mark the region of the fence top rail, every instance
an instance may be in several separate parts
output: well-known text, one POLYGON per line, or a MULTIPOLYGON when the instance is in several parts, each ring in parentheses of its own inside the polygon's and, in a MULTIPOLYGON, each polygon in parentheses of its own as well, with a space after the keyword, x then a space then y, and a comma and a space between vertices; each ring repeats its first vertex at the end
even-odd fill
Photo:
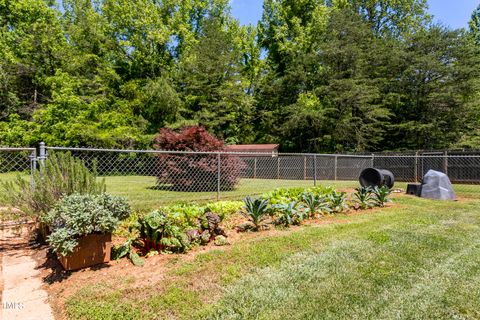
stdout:
POLYGON ((112 149, 92 148, 70 147, 46 147, 47 150, 60 151, 99 152, 133 153, 168 154, 196 154, 229 155, 257 156, 276 157, 281 156, 285 156, 326 157, 333 157, 356 158, 372 159, 372 155, 354 155, 332 154, 299 153, 272 153, 250 152, 239 152, 217 151, 213 151, 209 152, 205 151, 185 151, 163 150, 146 150, 124 149, 112 149))
POLYGON ((6 152, 13 151, 36 151, 36 149, 35 148, 13 147, 0 147, 0 151, 8 151, 6 152))
POLYGON ((434 154, 426 154, 421 155, 375 155, 374 157, 375 159, 382 158, 413 158, 411 159, 419 158, 417 159, 426 158, 440 158, 444 159, 444 158, 448 159, 455 158, 467 158, 465 159, 474 158, 480 158, 480 155, 454 155, 434 154))

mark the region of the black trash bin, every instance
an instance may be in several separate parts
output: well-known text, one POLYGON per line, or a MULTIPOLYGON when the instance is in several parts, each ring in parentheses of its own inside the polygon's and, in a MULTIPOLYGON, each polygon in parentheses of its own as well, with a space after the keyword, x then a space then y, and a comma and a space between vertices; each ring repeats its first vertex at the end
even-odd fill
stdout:
POLYGON ((394 177, 393 173, 388 170, 383 169, 371 168, 367 168, 362 171, 359 178, 359 181, 362 187, 379 187, 386 186, 391 189, 394 185, 394 177))

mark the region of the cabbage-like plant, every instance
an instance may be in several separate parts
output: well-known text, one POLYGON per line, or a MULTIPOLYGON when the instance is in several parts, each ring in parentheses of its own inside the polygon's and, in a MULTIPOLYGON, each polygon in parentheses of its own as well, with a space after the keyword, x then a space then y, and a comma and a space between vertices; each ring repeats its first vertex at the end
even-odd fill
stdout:
POLYGON ((358 209, 362 209, 363 210, 368 209, 374 206, 375 204, 374 200, 373 189, 370 187, 360 187, 355 189, 356 191, 353 195, 353 201, 358 205, 358 209))
POLYGON ((126 198, 107 194, 93 195, 86 195, 74 194, 64 198, 50 211, 41 220, 49 226, 52 232, 47 238, 47 242, 52 246, 54 251, 63 256, 67 256, 74 251, 78 244, 78 239, 89 234, 103 234, 112 233, 118 226, 121 220, 125 219, 130 215, 131 211, 130 207, 126 198))
POLYGON ((346 203, 346 194, 345 192, 341 192, 333 191, 333 192, 329 194, 328 199, 329 204, 332 211, 330 212, 334 213, 338 213, 342 212, 347 209, 348 209, 348 207, 346 203))
POLYGON ((254 226, 254 231, 258 231, 262 223, 267 217, 269 206, 269 201, 261 198, 253 198, 249 196, 244 199, 244 211, 241 213, 252 222, 254 226))
POLYGON ((302 200, 305 205, 306 205, 306 209, 311 217, 313 217, 318 213, 331 212, 331 210, 328 204, 327 199, 326 197, 321 196, 321 195, 309 192, 305 192, 302 196, 302 200))
POLYGON ((391 193, 391 189, 386 186, 381 186, 383 187, 376 187, 372 190, 374 195, 373 200, 377 206, 382 207, 384 207, 386 203, 391 202, 391 200, 389 197, 391 193))
POLYGON ((275 209, 277 210, 277 218, 276 223, 287 227, 291 225, 300 225, 302 221, 306 218, 307 213, 303 208, 299 207, 298 202, 294 201, 288 203, 275 205, 275 209))

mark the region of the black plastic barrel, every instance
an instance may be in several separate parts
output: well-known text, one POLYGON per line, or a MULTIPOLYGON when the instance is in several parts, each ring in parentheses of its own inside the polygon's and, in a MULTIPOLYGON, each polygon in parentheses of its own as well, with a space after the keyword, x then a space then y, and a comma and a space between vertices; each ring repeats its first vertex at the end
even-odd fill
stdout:
POLYGON ((379 187, 386 186, 391 189, 394 185, 394 177, 393 173, 388 170, 383 169, 371 168, 367 168, 362 171, 359 178, 359 181, 362 187, 379 187))

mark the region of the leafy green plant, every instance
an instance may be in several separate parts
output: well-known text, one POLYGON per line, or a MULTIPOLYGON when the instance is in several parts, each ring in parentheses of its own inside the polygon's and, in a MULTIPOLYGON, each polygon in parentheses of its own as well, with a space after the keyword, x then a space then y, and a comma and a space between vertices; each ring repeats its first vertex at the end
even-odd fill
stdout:
POLYGON ((391 193, 391 191, 387 186, 383 186, 381 187, 376 187, 373 189, 374 199, 373 199, 376 205, 380 207, 384 207, 386 203, 391 202, 391 200, 389 197, 391 193))
POLYGON ((260 227, 262 222, 266 219, 268 211, 269 205, 269 201, 261 198, 246 197, 243 201, 244 201, 244 211, 241 213, 252 222, 254 226, 254 231, 258 231, 260 227))
POLYGON ((190 247, 190 243, 186 235, 180 227, 174 224, 173 220, 167 216, 167 214, 161 211, 154 211, 139 219, 136 227, 138 229, 140 238, 142 242, 144 251, 148 252, 153 249, 159 252, 186 252, 190 247))
POLYGON ((295 201, 290 202, 282 204, 275 205, 277 212, 277 218, 276 223, 283 226, 287 227, 291 225, 300 225, 302 221, 306 218, 307 212, 303 210, 299 207, 299 203, 295 201))
POLYGON ((332 186, 314 186, 316 187, 312 187, 305 190, 305 192, 312 193, 315 195, 320 196, 326 197, 330 194, 335 191, 335 188, 332 186))
POLYGON ((328 195, 328 200, 331 210, 332 213, 338 213, 342 212, 347 209, 348 209, 348 207, 346 203, 346 193, 344 192, 340 192, 334 191, 328 195))
POLYGON ((227 217, 239 212, 244 204, 242 201, 220 201, 216 202, 210 203, 205 206, 206 210, 204 211, 210 211, 215 213, 219 215, 222 220, 223 220, 227 217))
POLYGON ((97 179, 96 171, 90 172, 83 161, 75 158, 69 153, 57 153, 51 152, 48 157, 44 162, 39 164, 39 169, 33 172, 31 181, 19 176, 12 182, 3 183, 4 195, 8 202, 17 207, 27 212, 40 215, 45 214, 51 210, 62 197, 76 193, 79 194, 100 194, 106 191, 105 181, 97 179))
POLYGON ((360 187, 355 189, 356 191, 353 195, 353 201, 357 204, 358 208, 364 210, 372 207, 375 205, 374 200, 373 189, 369 187, 360 187))
POLYGON ((114 260, 117 260, 122 258, 126 256, 131 260, 134 265, 138 266, 142 266, 144 265, 144 261, 135 250, 134 246, 133 245, 135 241, 135 238, 129 238, 126 242, 120 245, 112 247, 112 257, 110 257, 114 260))
POLYGON ((271 204, 279 204, 286 203, 290 201, 301 201, 301 197, 302 193, 306 190, 303 188, 278 188, 270 192, 263 195, 262 196, 263 199, 268 199, 271 204))
POLYGON ((130 207, 126 198, 107 194, 95 195, 86 195, 74 194, 64 198, 50 211, 41 220, 50 227, 53 232, 47 237, 47 242, 52 246, 54 251, 63 256, 72 253, 78 244, 78 239, 83 236, 98 233, 102 234, 111 233, 116 229, 121 220, 125 219, 130 215, 131 211, 130 207))
POLYGON ((194 204, 177 204, 162 208, 162 211, 167 215, 169 219, 174 220, 175 224, 181 226, 185 228, 192 227, 196 227, 198 224, 198 219, 205 213, 205 209, 203 206, 199 206, 194 204))
POLYGON ((302 195, 302 201, 306 206, 306 210, 307 210, 310 217, 314 217, 316 214, 320 213, 331 212, 331 210, 328 204, 327 200, 328 199, 320 194, 317 194, 309 192, 304 192, 302 195))

